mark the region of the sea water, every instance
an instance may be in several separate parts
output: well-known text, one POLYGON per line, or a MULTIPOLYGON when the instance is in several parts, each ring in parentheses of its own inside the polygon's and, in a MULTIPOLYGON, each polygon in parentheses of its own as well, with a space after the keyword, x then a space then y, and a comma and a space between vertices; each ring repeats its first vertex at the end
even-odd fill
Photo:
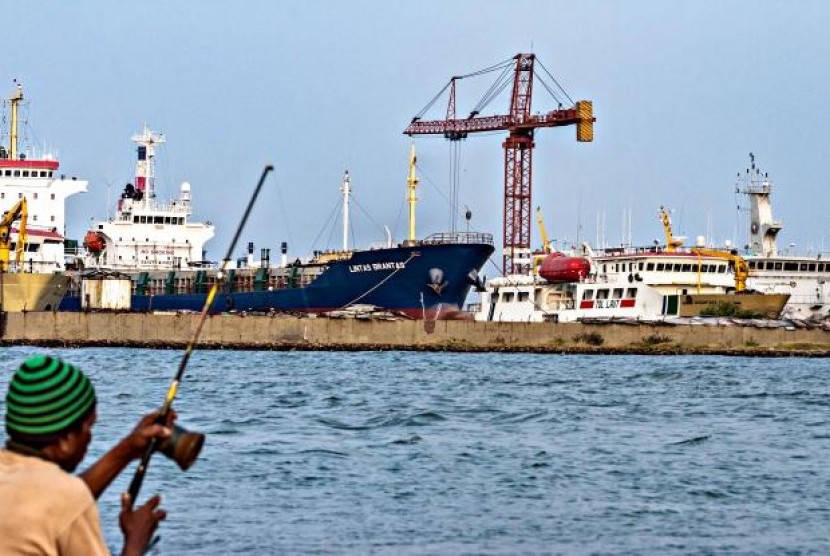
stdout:
MULTIPOLYGON (((140 498, 159 492, 170 517, 159 528, 158 554, 830 554, 830 373, 825 359, 688 356, 615 356, 377 352, 196 351, 192 354, 176 405, 181 425, 208 433, 202 456, 186 473, 162 456, 153 458, 140 498)), ((80 366, 92 376, 99 395, 98 418, 87 464, 132 428, 140 414, 160 405, 182 354, 178 351, 131 349, 53 349, 14 347, 2 349, 2 392, 15 366, 31 353, 47 351, 80 366)), ((119 493, 128 489, 132 466, 103 494, 100 505, 106 540, 114 549, 122 544, 118 527, 119 493)))

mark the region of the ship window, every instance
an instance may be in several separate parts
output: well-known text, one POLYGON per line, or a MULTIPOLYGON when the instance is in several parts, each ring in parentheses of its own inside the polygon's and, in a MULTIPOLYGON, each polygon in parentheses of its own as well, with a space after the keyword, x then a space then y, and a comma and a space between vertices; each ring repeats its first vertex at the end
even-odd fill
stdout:
POLYGON ((0 193, 0 199, 5 198, 5 193, 3 192, 4 193, 0 193))
POLYGON ((30 171, 24 170, 22 174, 22 177, 29 177, 29 172, 30 171))
POLYGON ((13 173, 14 176, 16 177, 20 177, 20 172, 19 170, 15 170, 13 173))
POLYGON ((608 289, 601 289, 597 290, 597 299, 608 299, 609 291, 608 289))
POLYGON ((794 271, 798 270, 798 266, 797 263, 793 262, 787 262, 785 263, 784 264, 784 270, 787 271, 794 271))
POLYGON ((41 171, 40 173, 40 177, 47 177, 47 172, 45 171, 41 171))
POLYGON ((656 270, 659 271, 663 271, 664 269, 664 264, 662 263, 657 263, 656 266, 656 270))
POLYGON ((749 261, 748 265, 750 270, 755 269, 756 269, 756 262, 754 261, 749 261))
POLYGON ((33 221, 37 221, 37 214, 33 214, 35 215, 32 215, 32 219, 33 221))
POLYGON ((626 291, 626 298, 629 299, 635 298, 636 296, 637 289, 635 288, 628 288, 626 291))
POLYGON ((135 223, 139 223, 139 218, 138 216, 134 216, 133 218, 133 222, 135 223))
POLYGON ((50 218, 53 223, 55 220, 55 216, 53 215, 52 214, 50 218))
POLYGON ((170 224, 171 222, 171 221, 170 217, 165 217, 164 219, 164 223, 166 224, 170 224))
POLYGON ((22 198, 23 196, 22 192, 21 194, 20 192, 18 195, 18 198, 22 198))
POLYGON ((799 269, 801 271, 806 271, 807 269, 807 263, 801 263, 799 269))
POLYGON ((37 199, 38 198, 38 194, 39 193, 35 192, 33 194, 33 199, 37 199))
POLYGON ((522 292, 518 292, 518 301, 521 302, 525 302, 529 300, 529 292, 523 291, 522 292))
POLYGON ((816 268, 816 264, 814 263, 810 263, 808 266, 808 271, 811 272, 815 272, 816 268))
POLYGON ((5 170, 5 176, 7 176, 7 177, 11 175, 11 171, 9 170, 5 170))
POLYGON ((163 223, 163 217, 159 216, 155 216, 157 217, 154 217, 154 223, 159 224, 163 223))
POLYGON ((55 200, 55 195, 53 192, 51 195, 51 200, 55 200))
POLYGON ((818 272, 822 272, 825 270, 825 266, 824 263, 819 263, 817 266, 817 270, 818 272))
POLYGON ((613 291, 612 298, 615 299, 621 299, 623 294, 623 288, 614 288, 613 291))
POLYGON ((644 270, 644 263, 642 262, 640 262, 638 266, 639 266, 639 270, 642 271, 644 270))
POLYGON ((691 270, 691 265, 689 264, 683 264, 682 267, 682 271, 685 272, 690 272, 691 270))
POLYGON ((718 265, 718 273, 726 273, 727 268, 726 265, 718 265))
POLYGON ((504 292, 503 295, 503 302, 510 303, 512 302, 514 297, 514 293, 512 292, 504 292))
POLYGON ((774 269, 777 270, 781 270, 782 268, 782 264, 781 262, 778 262, 774 263, 774 269))
POLYGON ((51 177, 49 178, 53 177, 53 172, 51 171, 48 172, 48 177, 51 177))
POLYGON ((582 299, 585 300, 591 300, 593 299, 594 291, 593 289, 586 289, 583 293, 582 299))
POLYGON ((646 268, 647 271, 653 271, 654 269, 654 263, 647 263, 646 268))

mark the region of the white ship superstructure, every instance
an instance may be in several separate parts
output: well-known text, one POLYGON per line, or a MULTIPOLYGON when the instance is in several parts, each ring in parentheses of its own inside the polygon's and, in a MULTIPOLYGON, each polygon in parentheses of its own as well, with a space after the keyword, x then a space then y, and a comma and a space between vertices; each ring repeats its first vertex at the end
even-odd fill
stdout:
POLYGON ((798 319, 824 319, 830 315, 830 257, 822 254, 797 256, 780 252, 777 246, 777 235, 783 228, 783 223, 774 219, 772 212, 771 196, 773 181, 756 166, 754 154, 750 153, 750 167, 742 174, 738 174, 736 192, 745 195, 749 202, 748 251, 745 257, 748 263, 750 272, 747 284, 749 288, 765 293, 790 293, 790 299, 783 311, 783 317, 798 319))
POLYGON ((118 202, 114 218, 99 223, 87 233, 83 243, 86 249, 85 266, 89 267, 124 271, 141 270, 185 269, 201 265, 203 261, 203 251, 205 243, 214 236, 214 226, 208 222, 192 222, 188 220, 192 212, 191 185, 186 182, 181 184, 179 198, 163 203, 156 201, 155 186, 155 148, 166 141, 165 136, 153 132, 145 126, 142 132, 133 136, 132 140, 137 144, 137 157, 134 183, 127 184, 118 202))
MULTIPOLYGON (((26 272, 51 272, 64 269, 65 217, 65 201, 72 195, 87 191, 88 182, 59 174, 59 162, 54 154, 30 146, 20 149, 21 138, 18 131, 21 126, 21 110, 24 98, 23 87, 17 83, 15 89, 8 101, 10 120, 8 141, 0 141, 0 214, 7 212, 22 199, 26 199, 28 207, 28 238, 21 264, 26 272)), ((18 228, 11 228, 11 241, 14 246, 18 240, 18 228)))

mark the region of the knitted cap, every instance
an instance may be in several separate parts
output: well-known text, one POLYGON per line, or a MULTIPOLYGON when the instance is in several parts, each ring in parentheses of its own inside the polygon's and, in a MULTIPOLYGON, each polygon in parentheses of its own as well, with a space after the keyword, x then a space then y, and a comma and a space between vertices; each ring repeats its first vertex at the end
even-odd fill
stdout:
POLYGON ((6 401, 6 429, 10 437, 16 439, 38 441, 57 439, 64 432, 77 425, 91 413, 96 403, 95 391, 89 379, 77 368, 59 359, 48 356, 38 355, 27 359, 14 374, 9 385, 6 401))

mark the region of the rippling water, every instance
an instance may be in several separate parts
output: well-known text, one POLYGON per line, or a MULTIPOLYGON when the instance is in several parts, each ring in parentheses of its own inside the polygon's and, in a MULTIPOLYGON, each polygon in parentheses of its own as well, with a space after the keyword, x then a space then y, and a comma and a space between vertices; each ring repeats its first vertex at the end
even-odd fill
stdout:
MULTIPOLYGON (((186 474, 162 457, 154 458, 141 496, 161 491, 168 513, 155 554, 828 554, 830 513, 830 392, 827 360, 708 357, 587 356, 378 352, 355 353, 195 351, 176 403, 182 424, 209 434, 202 457, 186 474)), ((98 455, 131 427, 140 413, 160 404, 182 352, 121 349, 52 350, 91 373, 99 393, 99 422, 90 455, 98 455)), ((127 488, 132 468, 101 497, 102 518, 108 543, 121 546, 117 525, 118 493, 127 488)), ((2 392, 15 365, 37 348, 3 348, 2 392)))

